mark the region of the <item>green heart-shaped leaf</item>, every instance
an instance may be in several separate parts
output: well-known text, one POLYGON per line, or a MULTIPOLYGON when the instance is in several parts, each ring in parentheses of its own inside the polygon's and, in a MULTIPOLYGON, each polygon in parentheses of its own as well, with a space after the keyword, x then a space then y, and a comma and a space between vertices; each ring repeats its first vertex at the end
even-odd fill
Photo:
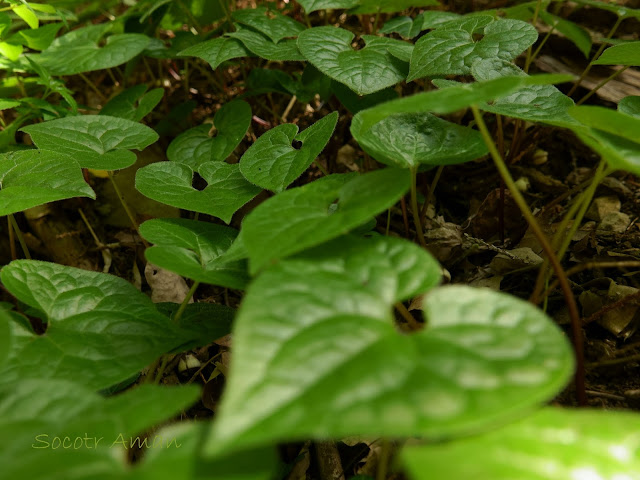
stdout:
POLYGON ((0 273, 0 278, 5 288, 22 302, 42 313, 48 325, 46 333, 38 337, 16 322, 11 323, 13 342, 10 359, 0 377, 0 384, 26 378, 72 379, 92 389, 105 388, 127 379, 162 354, 179 347, 195 338, 192 332, 181 330, 157 310, 150 299, 125 280, 114 276, 38 261, 18 260, 4 267, 0 273))
POLYGON ((145 255, 148 261, 155 265, 178 274, 201 282, 238 289, 243 289, 248 281, 246 262, 228 261, 224 255, 237 236, 238 232, 231 228, 204 222, 185 219, 153 219, 140 224, 140 232, 142 236, 155 245, 145 250, 145 255))
POLYGON ((219 218, 228 224, 236 211, 263 190, 248 182, 242 175, 237 164, 229 164, 222 162, 207 162, 201 164, 198 172, 207 183, 206 187, 200 191, 192 187, 193 177, 194 172, 189 166, 172 162, 159 162, 147 166, 137 171, 136 176, 136 189, 149 198, 175 207, 211 215, 219 218))
POLYGON ((240 28, 236 31, 226 35, 232 38, 241 41, 248 50, 259 57, 273 61, 304 61, 305 59, 303 55, 298 48, 297 40, 293 39, 284 39, 276 43, 272 42, 269 38, 262 34, 245 28, 240 28))
POLYGON ((220 37, 202 42, 192 46, 180 52, 178 56, 194 56, 202 59, 209 63, 212 69, 215 70, 221 64, 226 61, 231 59, 251 56, 251 52, 245 48, 242 42, 233 38, 220 37))
POLYGON ((232 17, 236 22, 250 27, 267 36, 274 44, 285 38, 295 37, 306 28, 304 25, 287 16, 286 16, 275 10, 270 10, 264 7, 238 9, 233 12, 232 17))
POLYGON ((362 121, 360 113, 353 117, 351 128, 352 135, 364 150, 378 161, 385 164, 401 168, 412 168, 422 165, 448 165, 470 161, 486 154, 488 150, 479 132, 441 119, 428 113, 410 113, 394 115, 386 118, 365 132, 361 132, 362 121))
POLYGON ((52 151, 33 149, 0 154, 0 216, 8 215, 14 213, 49 202, 81 196, 95 199, 95 193, 84 180, 81 169, 77 162, 70 156, 52 151))
POLYGON ((406 63, 397 58, 388 51, 387 45, 378 43, 368 44, 360 50, 356 51, 352 49, 351 44, 354 34, 344 29, 326 26, 307 29, 298 35, 298 46, 304 57, 319 70, 331 78, 347 86, 359 95, 370 94, 405 80, 407 72, 406 63))
MULTIPOLYGON (((454 74, 465 75, 470 73, 472 63, 477 60, 490 58, 511 61, 535 42, 538 34, 534 27, 523 21, 511 19, 499 19, 490 23, 484 27, 484 35, 482 39, 476 42, 472 37, 473 30, 449 28, 454 23, 458 26, 459 21, 449 22, 427 34, 416 42, 411 59, 411 67, 407 80, 411 81, 423 77, 434 77, 454 74)), ((479 21, 483 18, 493 19, 492 17, 475 16, 470 19, 463 19, 467 24, 470 20, 479 21)))
POLYGON ((207 124, 192 128, 182 133, 172 141, 167 150, 167 156, 169 160, 186 165, 197 171, 204 162, 223 161, 229 156, 242 140, 250 125, 252 116, 251 107, 246 102, 239 100, 234 100, 223 105, 214 116, 213 125, 207 124))
POLYGON ((487 434, 435 445, 405 448, 401 456, 413 480, 448 480, 454 478, 480 478, 496 480, 546 480, 591 478, 596 479, 631 479, 640 468, 640 460, 637 453, 640 448, 640 417, 638 413, 588 410, 573 410, 548 407, 519 421, 487 434))
POLYGON ((242 237, 250 259, 250 272, 254 273, 276 260, 296 253, 348 232, 397 202, 408 190, 410 182, 409 173, 404 170, 388 168, 359 176, 354 174, 328 176, 301 187, 290 189, 267 200, 254 209, 244 220, 242 237))
POLYGON ((150 38, 141 34, 115 34, 108 37, 104 46, 99 45, 100 40, 107 32, 111 26, 109 23, 102 25, 95 25, 72 31, 54 40, 50 46, 40 54, 36 56, 37 62, 47 69, 53 75, 73 75, 81 73, 115 67, 127 62, 142 52, 150 42, 150 38))
POLYGON ((240 169, 245 178, 251 182, 263 188, 276 192, 282 191, 303 173, 321 152, 329 140, 335 128, 338 118, 338 112, 333 112, 299 133, 296 124, 283 124, 269 130, 265 133, 245 152, 240 162, 240 169))
MULTIPOLYGON (((532 122, 542 122, 553 125, 564 126, 577 125, 576 120, 569 115, 568 111, 574 104, 573 100, 565 95, 552 85, 531 85, 522 88, 513 94, 500 98, 491 103, 481 105, 482 110, 532 122)), ((504 60, 496 59, 477 60, 472 67, 472 74, 476 80, 485 81, 507 76, 528 76, 525 72, 513 64, 504 60)))
POLYGON ((125 90, 111 99, 104 105, 100 111, 100 115, 106 115, 114 117, 124 118, 135 122, 139 122, 154 109, 161 100, 164 94, 164 89, 160 88, 155 88, 147 93, 148 85, 140 84, 125 90))
POLYGON ((459 85, 417 94, 387 102, 362 112, 362 122, 361 131, 366 131, 374 124, 389 116, 397 113, 430 112, 441 114, 451 113, 474 104, 493 100, 510 94, 528 85, 540 85, 565 82, 574 78, 569 75, 548 74, 544 75, 502 77, 490 81, 459 85))
POLYGON ((81 167, 105 170, 113 170, 125 168, 136 162, 136 155, 130 149, 142 150, 159 139, 157 133, 147 126, 126 119, 101 115, 87 115, 61 118, 42 123, 30 125, 20 129, 30 135, 34 143, 41 149, 54 151, 72 156, 81 167))
POLYGON ((302 438, 341 438, 352 434, 388 437, 423 436, 433 438, 473 432, 515 417, 552 397, 565 384, 572 372, 572 352, 564 335, 542 311, 512 296, 464 286, 448 286, 432 290, 424 299, 427 328, 410 336, 400 335, 394 327, 391 306, 427 290, 439 282, 439 266, 426 252, 405 241, 386 237, 367 238, 341 238, 299 257, 285 260, 262 273, 249 287, 234 326, 234 359, 219 414, 205 448, 208 453, 302 438))
MULTIPOLYGON (((0 453, 4 474, 14 478, 28 478, 36 480, 58 480, 87 478, 88 471, 91 478, 114 479, 125 479, 129 465, 124 462, 125 457, 122 442, 132 447, 131 440, 140 434, 140 444, 144 441, 143 431, 189 407, 199 396, 198 388, 192 386, 173 388, 143 385, 112 398, 105 398, 91 390, 69 381, 38 378, 0 387, 0 441, 7 443, 0 453)), ((154 437, 150 436, 147 444, 152 445, 154 437)))

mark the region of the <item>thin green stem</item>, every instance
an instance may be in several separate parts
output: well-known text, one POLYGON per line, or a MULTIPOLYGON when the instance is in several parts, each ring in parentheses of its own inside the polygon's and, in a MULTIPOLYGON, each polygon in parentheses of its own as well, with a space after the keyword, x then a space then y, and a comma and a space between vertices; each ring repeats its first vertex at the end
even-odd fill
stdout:
POLYGON ((418 240, 420 244, 423 248, 427 248, 426 242, 424 237, 424 233, 420 216, 420 211, 418 207, 417 196, 417 173, 418 167, 414 167, 410 169, 411 177, 411 208, 415 226, 417 232, 418 240))
POLYGON ((175 314, 172 319, 176 323, 178 323, 184 312, 190 300, 194 294, 200 283, 199 281, 194 281, 194 282, 186 296, 175 314))
MULTIPOLYGON (((536 6, 532 20, 532 24, 535 28, 538 18, 542 3, 542 0, 538 0, 536 6)), ((528 50, 527 51, 527 56, 526 58, 524 71, 528 73, 528 68, 531 62, 532 58, 532 46, 529 46, 528 50)))
POLYGON ((17 223, 13 214, 9 214, 8 217, 11 224, 17 237, 23 251, 25 258, 30 259, 32 258, 23 235, 17 223))
POLYGON ((423 205, 420 214, 421 219, 425 218, 429 204, 430 204, 434 194, 436 188, 445 165, 440 165, 437 170, 433 179, 430 185, 423 205))
POLYGON ((623 68, 618 69, 612 74, 598 84, 589 92, 576 103, 576 105, 581 105, 600 89, 602 87, 607 83, 615 78, 631 66, 627 65, 622 67, 623 68))
POLYGON ((376 13, 372 30, 372 34, 377 34, 379 18, 380 16, 380 8, 378 8, 376 12, 376 13))
MULTIPOLYGON (((595 62, 607 46, 607 42, 605 40, 599 48, 592 58, 589 63, 576 82, 566 95, 571 96, 576 90, 587 75, 595 62)), ((614 34, 624 18, 625 17, 618 17, 618 18, 614 25, 613 25, 606 38, 606 40, 610 39, 614 34)))
POLYGON ((316 158, 313 162, 316 166, 323 174, 324 176, 328 176, 329 174, 327 170, 325 169, 317 159, 316 158))
POLYGON ((159 384, 161 380, 167 365, 170 359, 170 355, 163 355, 161 358, 161 363, 156 373, 155 379, 154 379, 153 383, 155 384, 159 384))
POLYGON ((577 400, 580 405, 586 405, 584 358, 584 352, 582 328, 578 308, 565 272, 545 234, 542 230, 524 198, 517 187, 505 163, 501 157, 494 142, 491 138, 487 127, 477 106, 472 104, 471 108, 481 134, 488 148, 495 165, 511 194, 534 234, 540 243, 555 271, 561 287, 569 313, 572 326, 573 342, 576 358, 576 366, 575 381, 577 400))
MULTIPOLYGON (((16 260, 17 258, 17 253, 15 243, 15 235, 13 227, 11 223, 11 219, 7 215, 7 222, 9 238, 10 251, 12 260, 16 260)), ((388 228, 387 230, 387 236, 388 234, 388 228)))
MULTIPOLYGON (((139 227, 136 220, 125 199, 123 195, 114 178, 113 172, 110 169, 108 172, 108 176, 121 203, 132 225, 137 233, 139 234, 139 227)), ((149 247, 148 242, 141 236, 143 244, 147 247, 149 247)))
POLYGON ((97 87, 87 76, 82 73, 79 73, 79 75, 92 90, 99 96, 102 101, 106 101, 107 99, 106 97, 97 87))
POLYGON ((531 55, 527 57, 525 64, 524 71, 527 73, 531 64, 538 55, 545 44, 550 37, 552 33, 555 29, 555 26, 552 26, 540 43, 536 49, 531 55))

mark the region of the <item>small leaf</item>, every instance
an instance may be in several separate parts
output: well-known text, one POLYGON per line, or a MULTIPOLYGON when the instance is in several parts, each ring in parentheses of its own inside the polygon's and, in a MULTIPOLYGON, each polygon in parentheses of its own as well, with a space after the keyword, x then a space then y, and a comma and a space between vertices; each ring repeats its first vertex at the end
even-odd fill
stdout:
POLYGON ((346 9, 351 8, 357 5, 360 0, 298 0, 298 2, 304 9, 307 14, 311 13, 318 10, 337 9, 346 9))
POLYGON ((640 118, 640 96, 628 96, 623 98, 622 98, 618 104, 618 111, 625 114, 640 118))
POLYGON ((216 113, 213 121, 215 125, 206 124, 192 128, 182 133, 172 141, 167 150, 167 156, 171 161, 187 165, 197 171, 203 163, 213 161, 220 162, 225 160, 239 144, 250 126, 252 114, 250 105, 243 101, 235 100, 223 105, 216 113), (215 128, 215 136, 212 135, 215 128))
POLYGON ((496 480, 547 480, 588 478, 599 479, 633 478, 633 472, 640 470, 640 462, 637 453, 640 448, 640 417, 637 413, 625 412, 563 409, 548 407, 519 421, 486 434, 439 444, 403 448, 401 457, 413 480, 448 480, 454 478, 484 478, 496 480))
POLYGON ((397 113, 430 112, 441 114, 451 113, 474 104, 493 100, 510 94, 525 86, 558 83, 574 79, 569 75, 547 74, 549 75, 517 76, 503 77, 488 81, 465 84, 417 94, 384 103, 362 112, 362 122, 361 131, 365 132, 374 124, 390 115, 397 113))
MULTIPOLYGON (((308 29, 299 34, 298 45, 303 55, 319 70, 331 78, 347 86, 359 95, 364 95, 376 92, 404 80, 407 72, 407 65, 390 53, 386 44, 368 44, 360 50, 356 51, 352 49, 351 44, 355 34, 340 28, 326 26, 308 29)), ((371 36, 367 39, 371 43, 371 36)))
POLYGON ((35 29, 39 27, 39 22, 38 18, 33 10, 26 3, 13 7, 13 12, 21 18, 31 29, 35 29))
POLYGON ((283 124, 269 130, 260 137, 243 155, 240 162, 240 169, 245 178, 251 182, 263 188, 276 192, 281 192, 304 172, 320 153, 328 142, 335 128, 338 118, 338 112, 333 112, 298 134, 297 125, 289 124, 283 124), (295 147, 296 141, 301 144, 295 147))
POLYGON ((180 52, 178 56, 194 56, 202 59, 209 63, 212 69, 216 70, 219 65, 226 61, 231 59, 251 56, 251 52, 245 48, 242 42, 233 38, 220 37, 202 42, 192 46, 180 52))
MULTIPOLYGON (((484 103, 481 108, 486 111, 532 122, 542 122, 553 125, 562 126, 569 126, 578 124, 569 114, 567 110, 574 105, 574 101, 565 95, 552 85, 530 85, 522 88, 510 95, 498 99, 492 103, 484 103)), ((481 81, 486 81, 508 76, 528 76, 519 67, 507 61, 496 59, 486 59, 475 62, 472 67, 472 73, 475 79, 481 81)))
POLYGON ((50 150, 70 155, 77 160, 81 167, 103 170, 113 170, 125 168, 133 164, 137 157, 130 149, 142 150, 157 140, 158 136, 153 130, 144 125, 124 119, 105 115, 87 115, 81 116, 67 117, 25 127, 20 130, 29 134, 38 148, 50 150))
POLYGON ((155 245, 145 250, 145 255, 148 261, 160 267, 197 281, 237 289, 243 289, 246 285, 248 278, 246 262, 229 261, 225 258, 225 254, 239 232, 231 228, 203 222, 184 219, 151 219, 140 225, 140 232, 143 237, 155 245))
MULTIPOLYGON (((180 351, 186 351, 209 345, 212 341, 220 338, 230 333, 233 319, 235 315, 235 309, 223 305, 200 302, 188 304, 178 322, 179 327, 184 331, 189 331, 192 337, 189 341, 183 344, 178 347, 180 351)), ((172 319, 181 306, 175 303, 167 303, 157 303, 156 305, 159 311, 172 319)), ((244 273, 246 277, 246 268, 244 273)))
POLYGON ((164 92, 164 88, 157 88, 147 92, 147 85, 141 84, 127 89, 121 92, 106 103, 99 112, 100 115, 105 115, 122 118, 136 122, 141 121, 145 116, 149 114, 162 99, 164 92))
POLYGON ((109 275, 40 261, 17 260, 2 268, 0 275, 4 287, 20 301, 42 313, 48 325, 46 334, 35 336, 16 323, 12 323, 13 344, 9 362, 0 376, 0 384, 27 378, 73 379, 88 388, 97 389, 105 388, 127 379, 161 355, 193 339, 194 333, 182 331, 167 318, 159 313, 149 298, 124 279, 109 275))
POLYGON ((21 30, 14 35, 10 37, 9 41, 15 41, 35 50, 44 50, 53 42, 58 32, 63 25, 63 22, 44 25, 38 28, 26 30, 21 30))
POLYGON ((409 175, 407 171, 387 168, 359 176, 352 174, 328 176, 301 187, 291 189, 272 197, 255 208, 243 221, 243 240, 250 257, 250 272, 254 273, 273 262, 341 235, 357 227, 382 211, 392 206, 409 188, 409 175))
POLYGON ((511 61, 535 42, 538 35, 534 27, 525 22, 511 19, 501 19, 493 21, 484 27, 484 35, 482 39, 476 42, 471 35, 476 28, 476 23, 469 22, 481 22, 483 18, 493 20, 492 17, 475 16, 470 18, 464 17, 459 21, 448 22, 418 40, 415 45, 411 59, 411 66, 408 81, 424 77, 434 77, 454 74, 465 75, 470 73, 472 63, 480 59, 498 59, 511 61))
POLYGON ((242 28, 226 35, 232 38, 241 41, 248 50, 259 57, 273 61, 304 61, 305 58, 298 48, 297 40, 293 39, 284 39, 277 43, 272 42, 269 38, 257 32, 244 28, 242 28))
POLYGON ((640 41, 636 41, 613 46, 605 50, 593 64, 600 65, 615 65, 636 66, 640 66, 640 41))
POLYGON ((398 98, 398 93, 391 87, 387 88, 365 96, 360 96, 343 84, 332 80, 331 89, 342 105, 353 114, 365 109, 371 108, 382 103, 390 101, 398 98))
POLYGON ((392 305, 430 289, 439 282, 439 266, 425 251, 405 241, 386 237, 368 238, 342 238, 295 258, 285 260, 263 272, 249 287, 234 326, 234 359, 218 416, 204 450, 211 453, 306 438, 340 438, 353 434, 390 437, 419 436, 438 438, 471 433, 515 418, 553 397, 571 376, 573 366, 571 348, 562 332, 540 309, 510 295, 464 286, 447 286, 431 290, 424 299, 427 328, 409 336, 399 334, 393 326, 392 305))
POLYGON ((246 25, 254 29, 267 36, 274 44, 285 38, 296 37, 301 31, 305 30, 305 26, 291 18, 282 14, 276 10, 270 10, 265 7, 258 7, 256 8, 247 8, 235 10, 232 15, 233 20, 241 24, 246 25))
POLYGON ((6 57, 10 60, 15 62, 19 59, 22 54, 23 50, 23 46, 21 44, 17 43, 4 42, 0 42, 0 54, 6 57))
POLYGON ((0 216, 16 213, 32 207, 59 200, 81 196, 95 199, 95 193, 84 180, 80 166, 73 158, 65 154, 46 150, 24 150, 0 155, 0 216))
POLYGON ((79 73, 110 68, 120 65, 130 60, 142 52, 149 45, 150 38, 141 34, 116 34, 108 37, 104 46, 99 46, 99 41, 107 32, 111 24, 91 26, 72 31, 58 38, 44 51, 35 58, 37 62, 49 70, 52 75, 74 75, 79 73))
POLYGON ((196 190, 192 185, 194 172, 189 166, 172 162, 158 162, 138 170, 136 177, 136 189, 149 198, 175 207, 211 215, 219 218, 228 224, 236 211, 259 193, 262 189, 251 184, 244 178, 240 172, 238 163, 232 165, 222 162, 207 162, 200 165, 199 173, 208 185, 201 191, 196 190))
POLYGON ((591 50, 592 42, 590 34, 580 26, 570 21, 549 13, 543 10, 540 10, 539 14, 543 21, 548 25, 555 28, 559 32, 573 42, 586 58, 588 58, 591 50))
POLYGON ((351 133, 365 151, 379 162, 399 168, 413 168, 419 165, 449 165, 469 161, 485 155, 488 150, 479 132, 438 118, 428 113, 410 113, 393 115, 376 124, 370 129, 362 134, 361 129, 362 121, 360 113, 353 118, 351 126, 351 133))

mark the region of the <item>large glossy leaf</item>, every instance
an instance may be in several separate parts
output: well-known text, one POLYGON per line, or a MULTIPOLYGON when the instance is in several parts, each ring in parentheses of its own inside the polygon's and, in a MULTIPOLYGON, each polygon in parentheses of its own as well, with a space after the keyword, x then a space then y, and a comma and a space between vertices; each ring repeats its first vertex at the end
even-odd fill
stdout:
POLYGON ((355 6, 359 3, 359 0, 298 0, 298 2, 304 9, 306 13, 310 13, 318 10, 335 9, 346 9, 351 8, 355 6))
POLYGON ((419 165, 448 165, 470 161, 487 153, 487 148, 479 132, 441 119, 428 113, 409 113, 394 115, 386 118, 365 132, 361 132, 362 120, 360 114, 354 116, 351 126, 351 133, 365 151, 381 163, 401 168, 413 168, 419 165))
POLYGON ((241 41, 246 48, 254 54, 262 58, 273 61, 303 61, 305 58, 298 48, 297 40, 293 39, 283 39, 276 44, 263 34, 244 28, 234 32, 227 34, 231 38, 241 41))
POLYGON ((605 50, 596 61, 592 62, 595 64, 602 65, 615 65, 640 66, 640 41, 636 41, 613 46, 605 50))
POLYGON ((110 68, 123 64, 141 53, 150 42, 150 38, 141 34, 115 34, 108 37, 104 46, 100 46, 100 41, 110 27, 109 23, 101 25, 95 25, 72 31, 54 40, 50 46, 40 54, 36 56, 37 62, 47 69, 53 75, 72 75, 85 72, 110 68))
POLYGON ((66 154, 73 157, 81 167, 105 170, 113 170, 125 168, 136 162, 136 156, 130 149, 142 150, 159 139, 157 133, 147 126, 126 119, 101 115, 88 115, 81 116, 67 117, 24 127, 21 130, 29 134, 38 148, 66 154))
POLYGON ((262 203, 247 216, 243 224, 243 240, 250 257, 250 271, 254 273, 276 260, 296 253, 341 235, 364 223, 371 217, 392 206, 408 190, 410 181, 408 171, 388 168, 359 176, 354 174, 328 176, 301 187, 288 190, 277 195, 262 203))
POLYGON ((262 189, 251 184, 242 176, 238 164, 228 164, 224 162, 207 162, 200 165, 198 172, 203 179, 207 182, 207 186, 202 190, 197 190, 192 186, 194 171, 187 165, 171 162, 159 162, 140 169, 136 175, 136 189, 149 198, 175 207, 211 215, 219 218, 228 224, 236 211, 259 193, 262 189))
POLYGON ((145 250, 145 255, 148 261, 155 265, 183 276, 205 283, 239 289, 243 289, 248 281, 246 262, 228 261, 224 255, 237 236, 238 232, 231 228, 204 222, 185 219, 151 219, 139 226, 141 235, 155 245, 145 250))
POLYGON ((515 418, 552 397, 566 382, 572 371, 572 351, 562 332, 537 308, 512 296, 464 286, 449 286, 431 290, 424 299, 427 328, 410 336, 399 334, 393 324, 391 305, 430 289, 440 280, 437 263, 424 251, 403 240, 380 237, 372 239, 338 239, 298 258, 285 260, 262 273, 249 287, 234 327, 234 359, 217 421, 205 447, 210 452, 305 438, 339 438, 352 434, 390 437, 421 436, 436 438, 472 432, 515 418))
POLYGON ((307 27, 292 18, 284 15, 276 10, 270 10, 263 6, 255 8, 247 8, 235 10, 232 15, 233 19, 240 24, 246 25, 254 29, 267 36, 274 44, 285 38, 295 37, 307 27))
MULTIPOLYGON (((10 478, 29 478, 35 480, 61 480, 94 478, 103 479, 123 478, 127 469, 124 459, 123 441, 131 447, 131 439, 139 435, 144 438, 143 431, 168 418, 186 408, 198 398, 198 389, 193 387, 170 388, 144 385, 112 398, 105 398, 86 388, 67 380, 57 380, 38 378, 0 387, 0 439, 5 445, 0 452, 4 475, 10 478)), ((151 446, 154 439, 153 434, 148 441, 151 446)))
POLYGON ((245 152, 240 162, 240 169, 245 178, 251 182, 263 188, 277 192, 282 191, 303 173, 323 149, 329 140, 335 128, 338 118, 338 112, 333 112, 299 133, 296 124, 283 124, 269 130, 265 133, 245 152))
POLYGON ((172 141, 167 150, 167 156, 171 161, 187 165, 197 171, 203 163, 213 161, 223 161, 229 156, 242 140, 250 125, 252 115, 250 105, 240 100, 234 100, 223 105, 214 116, 213 125, 204 124, 185 131, 172 141))
POLYGON ((208 62, 214 71, 220 64, 231 59, 251 56, 251 52, 245 48, 243 43, 237 39, 224 37, 220 37, 202 42, 192 46, 180 52, 178 56, 193 56, 198 57, 208 62))
POLYGON ((637 413, 588 410, 576 410, 553 408, 546 408, 519 421, 487 434, 441 444, 409 447, 404 449, 401 456, 412 480, 488 479, 497 480, 617 479, 634 479, 640 469, 640 458, 637 453, 640 448, 640 417, 637 413))
MULTIPOLYGON (((461 75, 469 74, 474 61, 490 58, 511 61, 537 40, 537 31, 528 23, 512 19, 499 19, 487 24, 484 28, 482 40, 474 41, 472 28, 469 32, 465 28, 447 28, 452 22, 447 23, 426 35, 416 42, 411 59, 411 67, 407 81, 423 77, 436 77, 454 74, 461 75)), ((472 20, 479 21, 483 18, 493 19, 491 17, 476 16, 464 20, 466 24, 460 24, 463 27, 472 20)))
POLYGON ((41 313, 48 325, 46 333, 37 337, 17 323, 12 323, 13 343, 9 361, 0 376, 0 384, 27 378, 73 379, 79 383, 93 389, 105 388, 127 379, 162 354, 179 347, 194 338, 194 333, 181 330, 166 317, 159 313, 150 299, 125 280, 111 275, 87 271, 46 262, 18 260, 1 269, 0 278, 5 288, 21 301, 41 313))
POLYGON ((361 131, 366 131, 374 124, 391 115, 398 113, 431 112, 442 114, 451 113, 474 104, 494 100, 510 94, 528 85, 547 84, 564 82, 574 78, 568 75, 535 75, 533 76, 519 76, 503 77, 488 81, 459 85, 422 93, 387 102, 362 112, 361 116, 362 122, 361 131))
POLYGON ((63 199, 82 196, 95 199, 95 193, 84 180, 80 166, 73 158, 67 155, 47 150, 23 150, 0 155, 0 216, 11 214, 46 203, 63 199))
POLYGON ((570 115, 578 120, 583 124, 588 126, 626 139, 633 142, 640 142, 640 119, 615 110, 596 106, 576 106, 569 110, 570 115))
MULTIPOLYGON (((577 125, 576 120, 568 114, 568 109, 574 106, 574 102, 552 85, 529 85, 510 95, 500 98, 493 102, 480 105, 483 110, 502 115, 533 122, 542 122, 553 125, 562 126, 577 125)), ((481 81, 487 81, 506 76, 527 76, 522 70, 510 62, 498 59, 486 59, 475 62, 472 67, 472 73, 475 79, 481 81)))
MULTIPOLYGON (((350 46, 355 34, 340 28, 326 26, 307 29, 298 35, 298 46, 303 55, 319 70, 331 78, 347 86, 359 95, 364 95, 372 93, 393 85, 405 79, 407 72, 407 64, 391 54, 385 44, 368 44, 360 50, 356 51, 350 46)), ((367 38, 370 43, 372 38, 367 38)))

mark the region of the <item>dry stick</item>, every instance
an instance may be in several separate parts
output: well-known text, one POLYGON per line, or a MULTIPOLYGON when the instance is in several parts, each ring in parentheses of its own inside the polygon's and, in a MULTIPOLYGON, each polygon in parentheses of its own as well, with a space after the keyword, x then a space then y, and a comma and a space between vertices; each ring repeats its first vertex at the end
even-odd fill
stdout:
MULTIPOLYGON (((566 95, 571 96, 576 90, 587 75, 592 67, 594 62, 598 59, 600 55, 607 45, 606 41, 601 43, 601 45, 589 63, 576 82, 566 95)), ((616 22, 611 29, 608 34, 605 40, 607 40, 611 38, 617 29, 624 18, 619 16, 616 22)))
POLYGON ((17 237, 23 251, 23 253, 27 259, 31 259, 31 256, 25 240, 13 214, 9 214, 8 217, 9 221, 12 226, 16 236, 17 237))
MULTIPOLYGON (((640 261, 617 261, 619 262, 612 261, 608 262, 604 261, 605 262, 588 262, 575 266, 565 271, 568 278, 575 274, 585 270, 600 268, 613 268, 636 267, 640 267, 640 261)), ((556 278, 542 295, 543 297, 547 297, 558 285, 558 281, 556 278)))
POLYGON ((581 322, 577 306, 566 275, 553 249, 516 185, 508 169, 491 138, 486 125, 476 104, 471 106, 475 120, 497 168, 506 185, 509 189, 515 201, 549 259, 556 273, 568 308, 572 326, 573 342, 576 358, 576 371, 575 375, 576 397, 579 405, 586 406, 584 359, 584 351, 581 322))
POLYGON ((295 104, 297 97, 296 95, 293 95, 281 117, 282 122, 286 122, 287 118, 288 115, 295 104))
POLYGON ((391 445, 389 439, 383 439, 376 474, 376 480, 384 480, 387 478, 387 474, 389 462, 391 451, 391 445))
POLYGON ((422 328, 422 325, 418 322, 404 305, 402 302, 397 302, 394 306, 396 309, 413 330, 418 330, 422 328))
POLYGON ((401 207, 405 229, 406 236, 409 237, 410 233, 408 218, 407 214, 406 201, 404 197, 404 195, 401 199, 401 207))
POLYGON ((145 247, 150 247, 149 243, 141 236, 139 231, 139 227, 125 199, 114 178, 113 174, 111 170, 108 171, 108 176, 121 203, 131 223, 135 230, 140 236, 145 247))
POLYGON ((618 69, 611 75, 603 80, 575 104, 577 105, 581 105, 594 94, 603 86, 611 80, 615 78, 631 66, 627 65, 620 69, 618 69))
POLYGON ((417 232, 418 240, 421 246, 426 249, 427 247, 426 242, 424 236, 424 231, 420 217, 420 212, 418 208, 417 195, 417 171, 418 167, 414 167, 410 169, 411 175, 411 190, 410 194, 411 200, 411 208, 415 226, 417 232))
POLYGON ((637 360, 640 360, 640 354, 636 354, 628 357, 619 358, 608 360, 601 361, 590 363, 585 366, 592 368, 607 366, 611 366, 629 362, 637 360))
POLYGON ((640 291, 631 294, 623 297, 619 300, 613 303, 606 305, 596 312, 587 318, 583 320, 583 324, 588 324, 599 319, 607 313, 618 308, 623 306, 635 300, 640 298, 640 291))
POLYGON ((99 96, 102 101, 107 101, 107 99, 105 95, 101 92, 91 80, 82 73, 79 73, 79 75, 95 93, 99 96))

